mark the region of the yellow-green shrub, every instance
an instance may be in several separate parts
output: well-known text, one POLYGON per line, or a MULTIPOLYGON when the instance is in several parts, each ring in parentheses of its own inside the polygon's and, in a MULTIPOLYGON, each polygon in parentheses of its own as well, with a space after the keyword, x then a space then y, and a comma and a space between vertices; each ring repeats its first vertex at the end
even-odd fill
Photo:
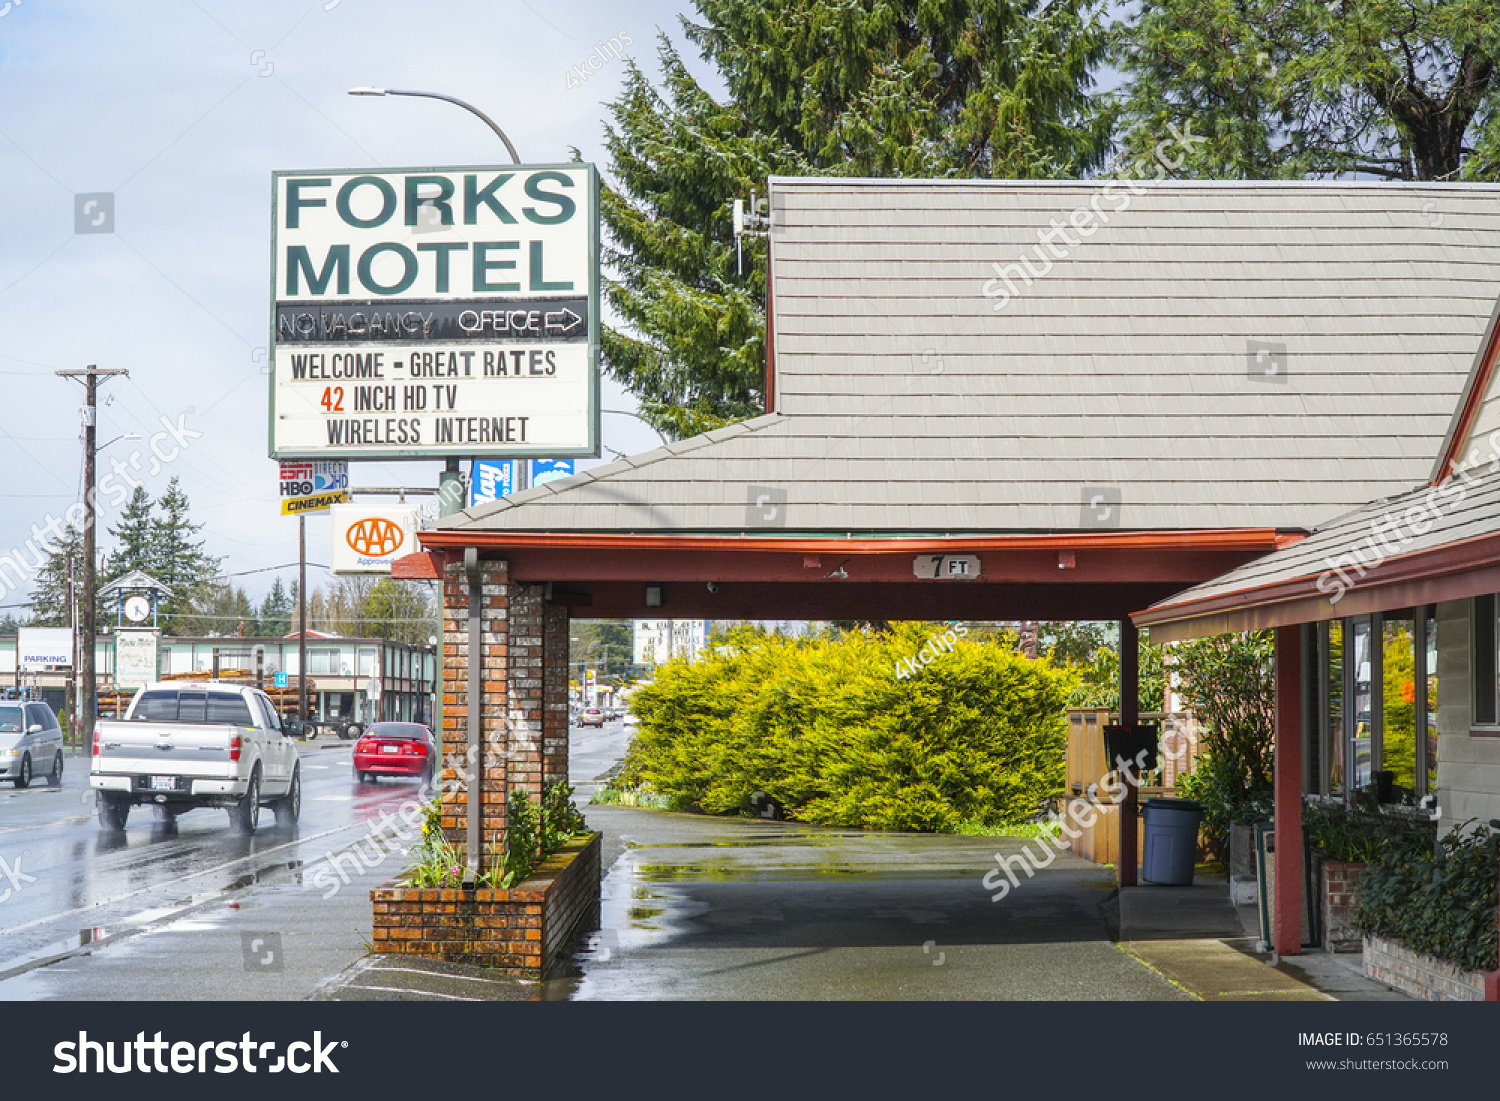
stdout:
POLYGON ((637 690, 631 705, 640 725, 619 782, 645 785, 686 805, 719 815, 747 812, 753 792, 764 791, 805 822, 895 830, 951 830, 964 823, 1018 822, 1063 788, 1066 700, 1074 675, 999 647, 966 641, 939 625, 908 623, 882 634, 858 634, 798 640, 743 628, 720 639, 721 648, 694 662, 677 660, 659 666, 654 682, 637 690), (927 664, 907 664, 926 645, 927 664))

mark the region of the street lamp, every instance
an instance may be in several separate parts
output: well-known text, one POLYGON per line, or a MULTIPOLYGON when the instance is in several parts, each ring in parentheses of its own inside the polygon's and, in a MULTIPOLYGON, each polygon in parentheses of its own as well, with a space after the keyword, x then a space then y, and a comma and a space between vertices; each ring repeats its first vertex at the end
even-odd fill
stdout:
POLYGON ((437 99, 452 103, 467 110, 482 120, 502 140, 514 164, 521 164, 518 153, 509 139, 496 123, 476 107, 455 97, 439 93, 423 91, 390 89, 370 87, 358 87, 349 89, 347 94, 358 96, 408 96, 437 99))
MULTIPOLYGON (((472 113, 484 122, 502 141, 514 164, 520 165, 521 160, 514 146, 500 127, 490 118, 476 107, 455 97, 440 93, 415 90, 402 90, 363 86, 347 89, 347 94, 354 96, 406 96, 436 99, 454 104, 472 113)), ((449 516, 461 511, 463 504, 462 478, 457 458, 447 460, 439 482, 439 510, 441 516, 449 516)), ((517 463, 518 482, 523 483, 517 488, 526 488, 528 464, 524 460, 517 463)))

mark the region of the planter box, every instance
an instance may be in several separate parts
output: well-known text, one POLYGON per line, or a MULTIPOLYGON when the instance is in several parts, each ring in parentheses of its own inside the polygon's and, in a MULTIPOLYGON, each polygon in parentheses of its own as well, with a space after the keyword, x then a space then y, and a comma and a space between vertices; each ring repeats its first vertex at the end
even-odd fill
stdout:
POLYGON ((1322 859, 1319 877, 1323 919, 1323 947, 1329 952, 1356 952, 1363 948, 1362 936, 1352 925, 1355 906, 1355 891, 1366 864, 1322 859))
POLYGON ((1422 1000, 1435 1001, 1485 1001, 1485 973, 1464 970, 1455 965, 1407 948, 1399 942, 1376 936, 1364 938, 1363 970, 1366 976, 1422 1000))
POLYGON ((498 969, 540 980, 580 928, 594 928, 599 913, 601 835, 596 833, 568 844, 538 864, 531 877, 507 890, 408 887, 395 880, 372 891, 374 951, 382 953, 404 954, 498 969))

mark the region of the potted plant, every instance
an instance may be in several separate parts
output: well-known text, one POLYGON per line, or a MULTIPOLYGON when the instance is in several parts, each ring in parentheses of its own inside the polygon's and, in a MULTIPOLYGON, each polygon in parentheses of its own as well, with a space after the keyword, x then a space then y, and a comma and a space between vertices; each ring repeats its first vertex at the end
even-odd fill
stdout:
POLYGON ((1436 836, 1434 822, 1395 811, 1350 808, 1340 803, 1311 803, 1304 809, 1303 824, 1317 868, 1318 897, 1316 901, 1322 918, 1322 940, 1325 950, 1333 952, 1361 951, 1362 938, 1354 922, 1356 892, 1367 865, 1385 852, 1414 846, 1430 848, 1436 836))

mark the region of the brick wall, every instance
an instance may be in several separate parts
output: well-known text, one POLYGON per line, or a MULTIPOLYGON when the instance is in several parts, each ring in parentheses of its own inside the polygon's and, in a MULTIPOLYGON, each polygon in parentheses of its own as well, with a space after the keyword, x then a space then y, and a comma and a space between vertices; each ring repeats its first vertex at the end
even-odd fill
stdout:
POLYGON ((1362 949, 1362 936, 1352 925, 1355 906, 1355 892, 1366 864, 1324 860, 1321 863, 1321 874, 1323 909, 1323 936, 1325 949, 1334 952, 1356 952, 1362 949))
POLYGON ((543 696, 543 779, 545 784, 568 781, 569 696, 568 688, 570 669, 569 660, 570 615, 567 606, 546 606, 544 614, 543 696))
POLYGON ((1372 936, 1364 940, 1363 968, 1366 976, 1402 991, 1416 998, 1431 1001, 1484 1001, 1484 977, 1482 973, 1463 970, 1454 965, 1408 949, 1398 942, 1372 936))
POLYGON ((544 710, 543 705, 543 658, 545 609, 542 584, 514 583, 510 587, 509 622, 508 680, 506 684, 508 747, 506 755, 511 789, 525 789, 535 801, 540 801, 543 785, 544 710))
MULTIPOLYGON (((507 745, 508 627, 510 588, 506 561, 484 561, 480 563, 481 600, 481 736, 485 744, 484 758, 482 838, 487 851, 503 845, 507 780, 507 745)), ((470 781, 468 757, 468 622, 469 592, 461 561, 445 565, 443 583, 444 625, 442 686, 443 698, 442 746, 443 770, 440 782, 444 807, 442 826, 448 840, 466 854, 466 815, 470 781)))
POLYGON ((598 920, 601 842, 598 833, 571 843, 538 865, 532 876, 510 890, 474 890, 404 887, 391 882, 371 892, 374 952, 415 956, 495 968, 540 979, 564 951, 576 932, 593 928, 598 920))

